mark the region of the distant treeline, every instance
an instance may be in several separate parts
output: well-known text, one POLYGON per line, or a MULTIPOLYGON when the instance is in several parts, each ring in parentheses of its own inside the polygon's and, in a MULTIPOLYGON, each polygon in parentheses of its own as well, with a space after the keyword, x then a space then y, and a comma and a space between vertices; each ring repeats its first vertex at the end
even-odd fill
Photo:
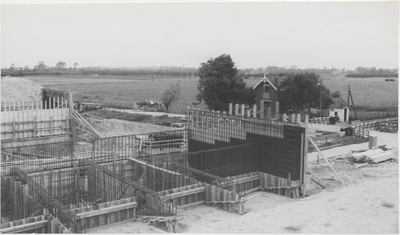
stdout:
POLYGON ((360 78, 373 77, 398 77, 398 73, 355 73, 353 74, 346 74, 346 77, 360 78))
POLYGON ((70 74, 80 74, 77 72, 63 72, 51 70, 34 70, 36 69, 30 70, 15 70, 5 69, 1 69, 1 76, 3 77, 7 76, 16 77, 30 76, 41 75, 55 75, 59 76, 65 74, 63 75, 70 74))
POLYGON ((186 77, 198 76, 198 70, 194 68, 183 68, 175 67, 173 68, 145 69, 108 69, 100 68, 102 69, 94 68, 83 68, 75 70, 76 69, 58 69, 54 68, 38 69, 25 69, 21 70, 7 69, 1 69, 1 73, 4 78, 4 76, 19 77, 24 76, 47 75, 54 75, 58 76, 65 75, 90 75, 94 74, 101 75, 119 75, 126 76, 130 75, 139 76, 163 76, 186 77))

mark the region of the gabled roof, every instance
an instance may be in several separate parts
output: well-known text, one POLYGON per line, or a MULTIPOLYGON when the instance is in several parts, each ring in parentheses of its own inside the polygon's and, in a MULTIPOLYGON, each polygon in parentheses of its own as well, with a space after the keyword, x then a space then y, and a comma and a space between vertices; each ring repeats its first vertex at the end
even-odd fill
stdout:
POLYGON ((329 106, 329 108, 343 109, 343 108, 348 107, 347 103, 342 99, 344 98, 330 98, 332 103, 329 106))
POLYGON ((269 83, 277 92, 277 89, 271 81, 270 82, 264 73, 264 77, 252 88, 255 89, 262 83, 269 83))

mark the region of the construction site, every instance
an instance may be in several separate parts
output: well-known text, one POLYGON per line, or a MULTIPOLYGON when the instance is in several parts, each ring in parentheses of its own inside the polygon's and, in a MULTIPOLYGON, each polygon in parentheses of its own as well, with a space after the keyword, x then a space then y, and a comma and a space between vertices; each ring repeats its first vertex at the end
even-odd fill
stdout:
POLYGON ((48 89, 44 89, 36 98, 29 101, 3 101, 1 108, 1 233, 86 233, 96 228, 125 221, 133 221, 132 227, 141 222, 164 227, 166 232, 181 232, 185 219, 181 212, 202 204, 229 213, 246 216, 249 211, 247 204, 249 194, 258 191, 284 198, 297 199, 307 196, 308 175, 307 156, 309 146, 313 146, 325 161, 327 169, 333 173, 333 181, 344 182, 311 138, 318 136, 317 132, 308 128, 309 124, 308 116, 301 118, 294 114, 281 120, 260 115, 255 106, 253 111, 244 109, 243 105, 231 104, 228 112, 191 109, 187 110, 185 127, 166 131, 114 136, 106 136, 98 131, 74 107, 72 93, 48 89))

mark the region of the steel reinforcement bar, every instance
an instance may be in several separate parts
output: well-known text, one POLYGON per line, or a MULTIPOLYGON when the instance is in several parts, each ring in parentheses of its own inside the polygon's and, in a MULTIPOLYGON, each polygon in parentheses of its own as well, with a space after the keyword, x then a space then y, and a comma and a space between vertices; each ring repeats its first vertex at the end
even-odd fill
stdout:
POLYGON ((160 216, 171 216, 176 214, 176 210, 172 207, 172 203, 168 202, 162 201, 158 193, 157 192, 142 185, 130 179, 120 176, 114 172, 101 165, 94 164, 90 161, 86 160, 81 160, 80 166, 85 165, 86 168, 91 168, 101 172, 112 177, 129 186, 136 190, 136 195, 139 199, 138 203, 140 208, 141 206, 147 207, 146 212, 143 212, 143 214, 152 214, 160 216))
POLYGON ((82 232, 80 226, 80 218, 58 200, 54 198, 45 190, 29 176, 28 177, 27 173, 18 168, 15 167, 10 170, 16 178, 22 182, 26 182, 33 191, 37 194, 37 198, 38 202, 47 208, 51 214, 59 219, 62 224, 69 228, 72 232, 77 233, 82 232))

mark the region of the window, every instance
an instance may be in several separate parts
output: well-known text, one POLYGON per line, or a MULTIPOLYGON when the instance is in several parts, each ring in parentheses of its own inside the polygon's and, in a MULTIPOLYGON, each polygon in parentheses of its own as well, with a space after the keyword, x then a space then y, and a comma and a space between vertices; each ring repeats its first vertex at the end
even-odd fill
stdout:
POLYGON ((263 90, 269 90, 270 84, 268 83, 264 83, 263 90))

